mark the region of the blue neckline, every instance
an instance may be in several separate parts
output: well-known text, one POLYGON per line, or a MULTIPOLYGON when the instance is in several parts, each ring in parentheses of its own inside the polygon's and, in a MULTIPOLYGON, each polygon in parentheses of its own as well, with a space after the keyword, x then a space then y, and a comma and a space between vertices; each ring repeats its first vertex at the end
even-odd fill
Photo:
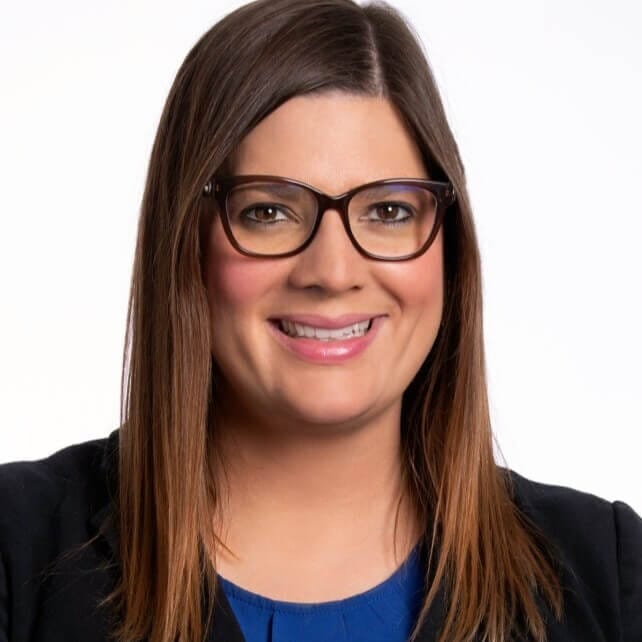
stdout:
POLYGON ((336 600, 312 603, 306 603, 278 600, 255 593, 235 584, 218 573, 218 578, 228 598, 236 599, 259 608, 280 612, 296 613, 325 612, 340 609, 345 612, 346 609, 358 608, 382 599, 401 590, 417 591, 423 587, 423 570, 419 561, 419 554, 421 542, 418 542, 404 561, 394 573, 377 585, 360 593, 336 600))

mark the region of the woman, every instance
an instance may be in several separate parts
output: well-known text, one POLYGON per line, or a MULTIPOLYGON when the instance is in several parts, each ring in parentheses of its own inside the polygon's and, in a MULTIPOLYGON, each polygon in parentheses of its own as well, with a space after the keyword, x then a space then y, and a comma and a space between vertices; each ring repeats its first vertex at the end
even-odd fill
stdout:
POLYGON ((128 319, 121 426, 106 439, 74 445, 41 461, 0 466, 0 640, 148 640, 152 642, 328 640, 600 640, 633 642, 642 638, 642 521, 629 506, 569 489, 539 484, 494 464, 484 368, 480 261, 462 164, 425 57, 407 24, 387 5, 358 6, 349 0, 257 0, 231 13, 204 35, 187 56, 170 91, 153 148, 141 214, 128 319))

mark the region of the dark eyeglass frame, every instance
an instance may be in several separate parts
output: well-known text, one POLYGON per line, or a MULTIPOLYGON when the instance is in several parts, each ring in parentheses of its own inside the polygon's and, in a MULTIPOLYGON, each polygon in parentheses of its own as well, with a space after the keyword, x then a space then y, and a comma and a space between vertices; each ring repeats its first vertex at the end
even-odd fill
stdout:
POLYGON ((204 186, 202 196, 207 197, 214 197, 223 215, 221 219, 225 233, 233 247, 243 255, 259 258, 277 258, 293 256, 304 250, 316 236, 322 217, 328 209, 336 209, 340 214, 345 230, 353 245, 363 256, 376 260, 387 261, 401 261, 415 258, 427 251, 437 235, 448 207, 456 201, 455 191, 451 183, 417 178, 393 178, 374 181, 358 186, 338 196, 333 197, 304 182, 279 176, 254 174, 219 177, 212 176, 204 186), (227 209, 227 197, 231 189, 239 185, 257 181, 279 183, 298 186, 313 194, 317 201, 317 215, 308 238, 296 249, 277 254, 267 254, 252 252, 239 245, 232 232, 227 209), (413 253, 397 257, 390 257, 373 254, 362 248, 354 236, 349 224, 348 207, 350 200, 358 193, 365 189, 392 183, 396 184, 426 188, 435 196, 437 202, 435 222, 431 233, 425 243, 413 253))

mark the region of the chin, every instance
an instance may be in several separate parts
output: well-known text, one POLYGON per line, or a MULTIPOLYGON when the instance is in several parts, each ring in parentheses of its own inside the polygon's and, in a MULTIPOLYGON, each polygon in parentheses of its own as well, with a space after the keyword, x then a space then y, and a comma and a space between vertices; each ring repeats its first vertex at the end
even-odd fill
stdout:
POLYGON ((293 415, 298 422, 314 425, 330 425, 346 427, 359 422, 372 412, 372 403, 364 402, 360 403, 348 394, 344 399, 330 398, 320 395, 316 395, 302 404, 300 400, 296 401, 292 400, 289 404, 289 414, 293 415))

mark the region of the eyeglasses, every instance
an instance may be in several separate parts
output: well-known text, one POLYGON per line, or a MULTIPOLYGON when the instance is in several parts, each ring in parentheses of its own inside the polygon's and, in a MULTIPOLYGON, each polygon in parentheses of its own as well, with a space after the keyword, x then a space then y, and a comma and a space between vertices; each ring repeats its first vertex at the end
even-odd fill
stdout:
POLYGON ((238 175, 226 177, 212 177, 203 188, 203 197, 213 196, 218 204, 224 230, 233 247, 245 255, 255 257, 287 257, 302 251, 311 243, 319 227, 323 215, 330 207, 339 211, 347 234, 354 246, 362 255, 376 260, 399 261, 414 258, 425 252, 436 237, 445 212, 456 199, 451 183, 420 179, 393 178, 371 182, 354 188, 336 197, 332 197, 303 182, 271 175, 238 175))

